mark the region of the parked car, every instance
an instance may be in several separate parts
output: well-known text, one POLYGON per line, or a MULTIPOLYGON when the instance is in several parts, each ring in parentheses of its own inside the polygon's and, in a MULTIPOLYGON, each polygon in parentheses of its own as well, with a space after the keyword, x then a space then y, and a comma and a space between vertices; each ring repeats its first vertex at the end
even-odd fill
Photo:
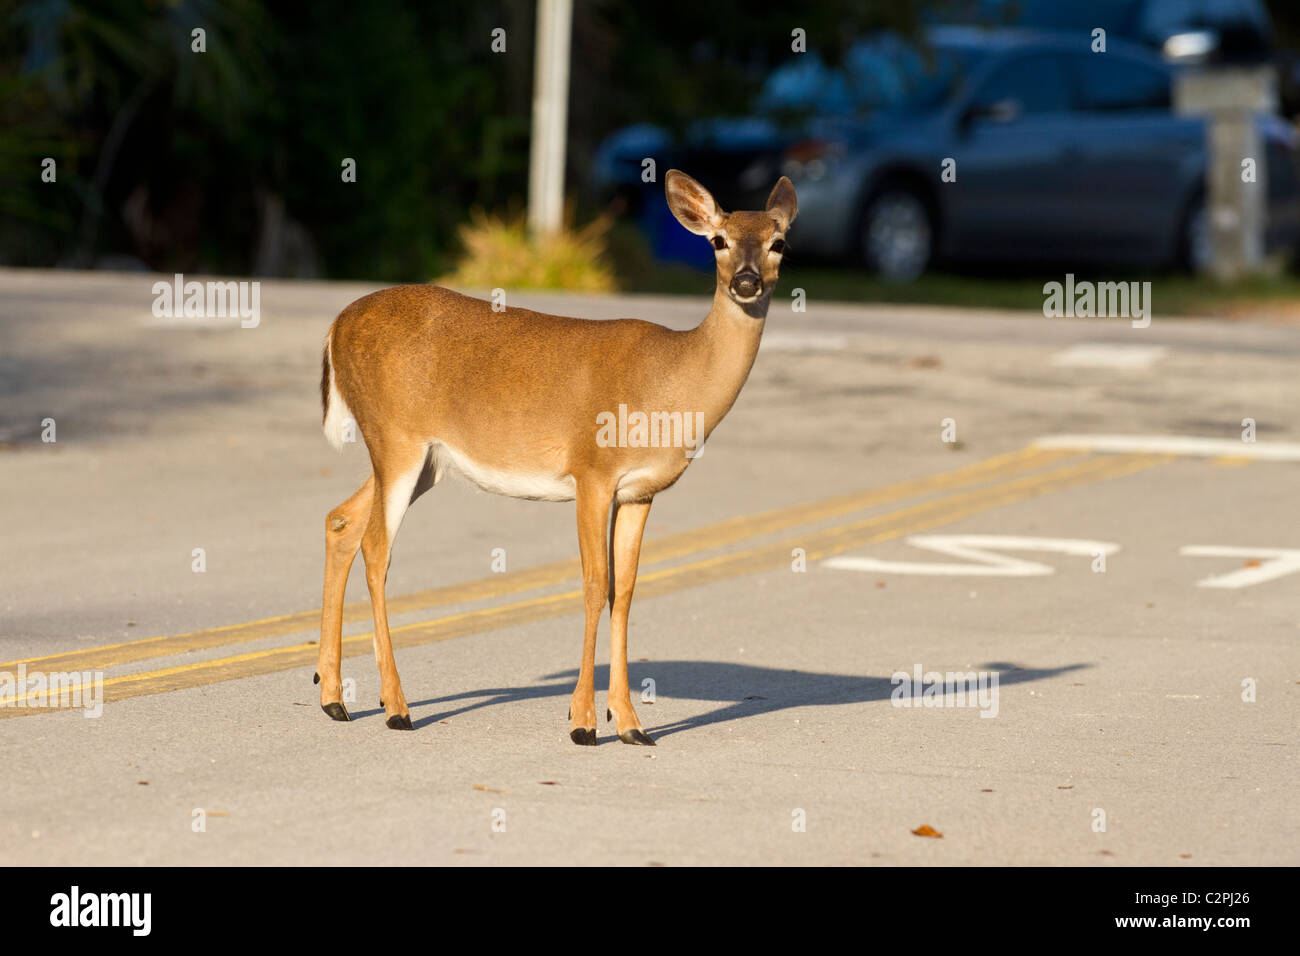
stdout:
POLYGON ((955 0, 934 13, 936 24, 1026 28, 1089 33, 1100 26, 1108 36, 1140 44, 1160 53, 1168 62, 1186 64, 1271 64, 1276 71, 1281 112, 1290 118, 1300 114, 1300 58, 1278 44, 1271 18, 1263 0, 955 0))
POLYGON ((1276 49, 1272 22, 1262 0, 964 0, 944 6, 936 16, 945 25, 1022 28, 1091 34, 1092 29, 1105 28, 1108 37, 1130 41, 1160 51, 1169 61, 1269 63, 1276 49))
MULTIPOLYGON (((750 209, 762 185, 783 172, 797 184, 800 211, 790 244, 795 253, 861 262, 891 279, 913 279, 936 259, 1035 261, 1203 269, 1209 261, 1209 231, 1204 201, 1207 148, 1205 120, 1172 112, 1173 67, 1144 47, 1111 40, 1104 55, 1091 53, 1088 34, 946 27, 929 30, 922 48, 885 36, 860 42, 837 71, 811 58, 775 71, 764 87, 758 118, 697 123, 679 143, 642 132, 636 156, 656 155, 700 171, 723 205, 750 209), (794 124, 777 120, 801 102, 815 114, 794 124), (862 91, 868 106, 858 110, 854 91, 862 91)), ((1268 248, 1293 247, 1300 236, 1300 154, 1294 129, 1275 117, 1260 117, 1259 128, 1267 150, 1268 248)), ((617 137, 605 149, 606 170, 618 175, 620 147, 617 137)))

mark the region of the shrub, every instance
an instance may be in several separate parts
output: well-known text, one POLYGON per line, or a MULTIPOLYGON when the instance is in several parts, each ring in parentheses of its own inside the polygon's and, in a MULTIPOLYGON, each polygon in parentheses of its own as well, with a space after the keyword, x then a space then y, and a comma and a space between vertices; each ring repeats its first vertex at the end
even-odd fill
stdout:
POLYGON ((474 210, 470 222, 459 227, 459 237, 465 252, 454 271, 437 281, 466 288, 555 289, 592 292, 616 291, 617 287, 612 269, 605 259, 607 234, 612 224, 612 216, 602 216, 578 231, 567 227, 555 235, 540 237, 530 236, 522 216, 511 219, 474 210))

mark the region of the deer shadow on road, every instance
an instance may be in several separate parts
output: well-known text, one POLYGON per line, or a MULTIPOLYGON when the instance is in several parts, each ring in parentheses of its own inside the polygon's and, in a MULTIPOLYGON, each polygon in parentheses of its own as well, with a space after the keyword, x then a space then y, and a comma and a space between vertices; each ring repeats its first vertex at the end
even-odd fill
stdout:
MULTIPOLYGON (((844 705, 889 700, 898 688, 890 678, 800 671, 728 662, 671 660, 629 664, 629 681, 635 705, 648 733, 655 738, 796 707, 844 705), (655 725, 655 707, 640 700, 644 679, 653 680, 655 695, 664 699, 715 702, 721 705, 706 712, 655 725)), ((561 711, 573 689, 578 670, 574 669, 547 674, 532 686, 496 687, 410 702, 415 729, 483 708, 543 698, 561 698, 561 711), (435 709, 415 720, 415 710, 435 709)), ((1090 665, 1076 664, 1052 668, 1027 668, 1004 662, 990 662, 972 670, 998 673, 998 687, 1054 678, 1090 665)), ((599 708, 600 688, 608 686, 608 665, 596 667, 599 708)), ((912 684, 902 695, 920 699, 923 688, 912 684)), ((384 714, 381 709, 354 714, 355 718, 384 714)))

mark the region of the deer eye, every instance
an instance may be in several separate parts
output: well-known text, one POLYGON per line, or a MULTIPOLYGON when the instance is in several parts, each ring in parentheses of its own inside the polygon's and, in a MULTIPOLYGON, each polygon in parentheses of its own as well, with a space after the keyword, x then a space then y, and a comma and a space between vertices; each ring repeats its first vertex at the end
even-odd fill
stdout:
POLYGON ((714 235, 711 240, 714 248, 719 251, 724 250, 727 246, 726 240, 720 235, 714 235))
POLYGON ((782 240, 777 240, 771 245, 770 249, 771 253, 782 254, 785 248, 785 242, 782 240))

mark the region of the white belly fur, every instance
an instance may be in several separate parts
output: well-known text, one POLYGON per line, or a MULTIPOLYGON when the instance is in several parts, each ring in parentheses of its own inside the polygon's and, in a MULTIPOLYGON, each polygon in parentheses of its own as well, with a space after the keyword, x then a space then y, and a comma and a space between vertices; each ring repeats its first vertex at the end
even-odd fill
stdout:
POLYGON ((436 481, 440 480, 449 467, 483 490, 506 496, 536 500, 559 501, 574 500, 576 492, 576 483, 571 475, 507 471, 478 463, 463 452, 445 443, 435 441, 432 446, 436 481))

